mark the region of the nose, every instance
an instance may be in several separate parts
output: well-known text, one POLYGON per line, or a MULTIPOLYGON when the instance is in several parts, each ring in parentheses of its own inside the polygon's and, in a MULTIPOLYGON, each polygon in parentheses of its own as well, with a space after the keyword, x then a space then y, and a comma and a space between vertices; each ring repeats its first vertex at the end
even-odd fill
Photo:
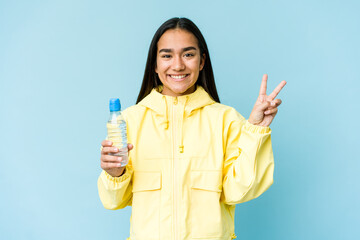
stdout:
POLYGON ((182 56, 175 56, 173 62, 172 67, 174 71, 181 71, 185 69, 185 65, 182 58, 180 57, 182 56))

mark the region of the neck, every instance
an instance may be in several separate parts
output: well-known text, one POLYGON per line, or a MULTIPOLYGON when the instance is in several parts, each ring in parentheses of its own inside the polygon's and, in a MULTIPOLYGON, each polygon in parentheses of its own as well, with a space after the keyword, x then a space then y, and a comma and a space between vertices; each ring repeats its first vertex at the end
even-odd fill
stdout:
POLYGON ((166 90, 168 89, 162 88, 162 89, 160 93, 164 95, 175 97, 177 97, 187 95, 195 92, 197 88, 195 84, 184 92, 182 93, 176 93, 169 91, 166 90))

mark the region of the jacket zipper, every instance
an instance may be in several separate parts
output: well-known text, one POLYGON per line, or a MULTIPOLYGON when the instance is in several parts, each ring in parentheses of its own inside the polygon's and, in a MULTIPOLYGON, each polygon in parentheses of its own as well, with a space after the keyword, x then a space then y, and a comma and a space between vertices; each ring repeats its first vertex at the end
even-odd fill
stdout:
POLYGON ((177 166, 176 154, 177 132, 177 125, 176 110, 176 106, 178 102, 178 98, 175 98, 172 109, 173 121, 173 129, 172 127, 173 133, 173 152, 172 150, 173 156, 173 188, 174 208, 174 240, 178 240, 178 214, 177 187, 177 176, 176 172, 177 166))

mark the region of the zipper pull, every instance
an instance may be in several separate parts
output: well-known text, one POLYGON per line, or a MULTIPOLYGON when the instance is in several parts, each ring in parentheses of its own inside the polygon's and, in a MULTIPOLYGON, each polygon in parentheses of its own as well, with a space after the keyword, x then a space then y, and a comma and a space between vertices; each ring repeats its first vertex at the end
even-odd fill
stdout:
POLYGON ((179 152, 182 153, 183 153, 184 147, 182 144, 180 147, 179 145, 179 152))

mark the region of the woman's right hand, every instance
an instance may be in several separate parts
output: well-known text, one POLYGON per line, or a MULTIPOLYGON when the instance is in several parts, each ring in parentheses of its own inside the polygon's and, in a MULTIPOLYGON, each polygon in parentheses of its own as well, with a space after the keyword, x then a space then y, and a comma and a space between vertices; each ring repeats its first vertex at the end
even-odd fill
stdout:
MULTIPOLYGON (((120 166, 122 160, 121 157, 111 155, 108 153, 116 153, 120 150, 116 147, 112 147, 112 142, 107 140, 103 140, 101 144, 103 148, 102 147, 101 156, 101 168, 107 172, 109 174, 114 177, 118 177, 122 174, 125 169, 125 166, 121 167, 120 166)), ((129 151, 134 148, 132 144, 128 144, 128 151, 129 151)))

